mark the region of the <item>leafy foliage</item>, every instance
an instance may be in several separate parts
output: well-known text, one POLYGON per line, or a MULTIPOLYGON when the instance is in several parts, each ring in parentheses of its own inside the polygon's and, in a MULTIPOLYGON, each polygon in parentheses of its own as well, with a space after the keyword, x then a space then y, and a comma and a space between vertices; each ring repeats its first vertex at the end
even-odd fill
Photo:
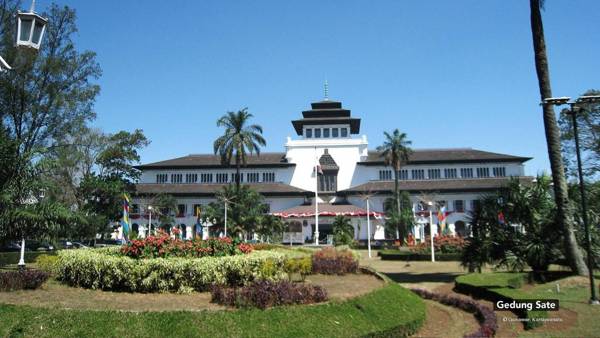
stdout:
POLYGON ((398 239, 403 239, 407 237, 410 229, 414 224, 414 218, 409 192, 404 191, 399 194, 400 199, 399 204, 396 198, 389 198, 384 201, 384 209, 386 216, 385 226, 386 230, 389 234, 398 235, 398 239), (400 213, 398 213, 398 205, 400 205, 400 213))
POLYGON ((324 248, 313 255, 312 261, 313 273, 332 274, 343 275, 347 273, 356 273, 358 270, 358 260, 350 250, 337 250, 334 248, 324 248))
POLYGON ((212 284, 219 284, 235 286, 243 285, 258 279, 279 280, 287 278, 282 269, 285 257, 283 254, 269 251, 259 251, 244 255, 237 255, 217 257, 187 258, 182 257, 135 259, 124 256, 119 253, 120 248, 105 248, 104 249, 70 250, 59 251, 56 272, 56 278, 74 286, 96 289, 140 292, 171 291, 207 290, 212 284), (261 267, 267 263, 273 265, 273 269, 266 270, 261 267))
POLYGON ((227 288, 219 285, 212 288, 211 291, 212 301, 220 304, 242 308, 256 307, 262 309, 278 306, 300 304, 309 304, 323 302, 327 300, 327 293, 325 289, 319 286, 308 284, 298 284, 287 281, 279 281, 275 282, 266 280, 258 280, 240 288, 227 288))
POLYGON ((225 133, 214 141, 214 153, 220 155, 222 164, 230 166, 232 159, 235 160, 236 170, 236 177, 235 182, 238 189, 240 186, 240 166, 247 164, 247 153, 260 155, 260 147, 266 145, 266 141, 262 136, 263 128, 259 125, 253 124, 249 125, 249 120, 254 116, 245 109, 235 112, 228 112, 217 121, 217 126, 225 128, 225 133))
POLYGON ((12 271, 0 272, 0 291, 12 291, 24 289, 36 289, 42 285, 49 277, 49 273, 42 271, 31 269, 27 269, 22 271, 12 271))
POLYGON ((178 238, 172 238, 167 233, 160 231, 157 236, 150 236, 143 239, 132 240, 128 243, 121 247, 121 253, 128 257, 145 259, 150 258, 188 257, 193 258, 197 258, 211 256, 225 256, 250 253, 253 249, 251 246, 229 238, 213 238, 206 240, 201 240, 185 241, 178 238))
POLYGON ((348 245, 352 244, 354 237, 354 229, 351 223, 350 218, 342 215, 336 216, 332 225, 334 238, 334 243, 337 245, 348 245))

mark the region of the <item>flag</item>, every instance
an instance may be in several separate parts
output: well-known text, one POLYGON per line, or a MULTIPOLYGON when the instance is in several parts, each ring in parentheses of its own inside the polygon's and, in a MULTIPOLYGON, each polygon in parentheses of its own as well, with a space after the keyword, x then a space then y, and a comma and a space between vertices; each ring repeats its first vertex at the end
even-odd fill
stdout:
POLYGON ((504 215, 502 211, 501 210, 498 214, 498 222, 500 225, 504 225, 505 223, 505 219, 504 215))
POLYGON ((123 239, 124 241, 128 241, 130 229, 129 210, 129 202, 130 202, 129 198, 127 194, 123 194, 123 216, 121 222, 122 229, 123 233, 123 239))
POLYGON ((317 164, 313 169, 313 174, 319 175, 323 175, 323 172, 320 164, 317 164))
POLYGON ((438 210, 438 216, 437 214, 438 221, 440 225, 441 229, 441 233, 443 234, 446 226, 446 207, 444 206, 438 210))

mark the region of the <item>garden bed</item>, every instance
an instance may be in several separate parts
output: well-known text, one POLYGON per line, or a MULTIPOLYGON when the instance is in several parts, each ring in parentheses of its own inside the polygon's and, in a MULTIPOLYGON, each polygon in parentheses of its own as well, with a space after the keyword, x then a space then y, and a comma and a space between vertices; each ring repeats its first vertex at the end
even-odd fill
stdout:
MULTIPOLYGON (((425 307, 423 302, 417 295, 395 284, 391 283, 368 294, 345 301, 306 306, 289 306, 263 310, 254 309, 233 311, 169 312, 143 312, 136 315, 126 315, 118 311, 81 311, 41 308, 28 306, 0 305, 0 336, 8 336, 18 333, 27 336, 45 337, 68 336, 113 336, 154 337, 177 336, 243 337, 275 337, 308 336, 345 337, 351 336, 396 337, 406 336, 415 333, 425 320, 425 307)), ((344 278, 336 275, 331 278, 344 278)))

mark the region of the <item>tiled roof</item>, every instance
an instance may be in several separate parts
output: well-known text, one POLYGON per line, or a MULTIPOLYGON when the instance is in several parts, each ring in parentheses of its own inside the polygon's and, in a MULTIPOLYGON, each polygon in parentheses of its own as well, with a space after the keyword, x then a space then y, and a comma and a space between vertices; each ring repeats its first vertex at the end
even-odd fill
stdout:
MULTIPOLYGON (((493 191, 508 185, 510 177, 501 177, 499 178, 485 178, 463 179, 418 180, 399 181, 399 190, 410 192, 462 192, 477 191, 481 192, 488 191, 493 191)), ((339 195, 348 195, 367 192, 376 193, 391 193, 394 189, 394 181, 372 181, 367 183, 363 184, 344 190, 338 192, 339 195)), ((517 177, 521 183, 526 184, 531 183, 534 178, 529 176, 517 177)))
MULTIPOLYGON (((138 169, 164 169, 171 168, 175 169, 179 168, 183 169, 198 168, 222 168, 221 160, 220 156, 211 154, 191 154, 191 155, 158 162, 150 163, 137 166, 138 169)), ((283 152, 278 152, 276 153, 262 153, 259 155, 248 155, 247 158, 245 167, 284 167, 293 166, 296 164, 288 163, 283 152)), ((235 167, 235 162, 233 159, 230 167, 235 167)))
MULTIPOLYGON (((162 193, 166 194, 179 195, 208 196, 212 196, 228 184, 136 184, 136 192, 139 194, 157 194, 162 193)), ((270 196, 308 196, 314 194, 314 193, 282 183, 251 183, 246 184, 259 193, 270 196)))
MULTIPOLYGON (((415 149, 409 158, 408 164, 446 163, 465 163, 488 162, 524 162, 530 160, 530 157, 523 157, 484 151, 468 148, 461 148, 457 149, 415 149)), ((369 151, 367 159, 358 163, 364 165, 381 165, 385 162, 378 151, 369 151)))

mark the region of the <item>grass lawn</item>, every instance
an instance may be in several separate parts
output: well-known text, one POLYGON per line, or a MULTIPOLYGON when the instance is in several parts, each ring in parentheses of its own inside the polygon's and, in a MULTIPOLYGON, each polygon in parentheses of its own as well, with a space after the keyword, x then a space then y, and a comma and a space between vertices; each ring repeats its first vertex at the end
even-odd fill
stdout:
POLYGON ((215 311, 187 312, 182 311, 170 312, 152 312, 130 313, 114 311, 68 310, 12 305, 0 305, 0 336, 16 336, 20 335, 42 337, 72 336, 149 337, 170 337, 174 336, 195 337, 351 337, 379 333, 383 336, 400 336, 413 333, 421 326, 425 318, 425 303, 413 293, 395 284, 391 283, 368 294, 346 301, 316 305, 283 307, 265 310, 215 311))

